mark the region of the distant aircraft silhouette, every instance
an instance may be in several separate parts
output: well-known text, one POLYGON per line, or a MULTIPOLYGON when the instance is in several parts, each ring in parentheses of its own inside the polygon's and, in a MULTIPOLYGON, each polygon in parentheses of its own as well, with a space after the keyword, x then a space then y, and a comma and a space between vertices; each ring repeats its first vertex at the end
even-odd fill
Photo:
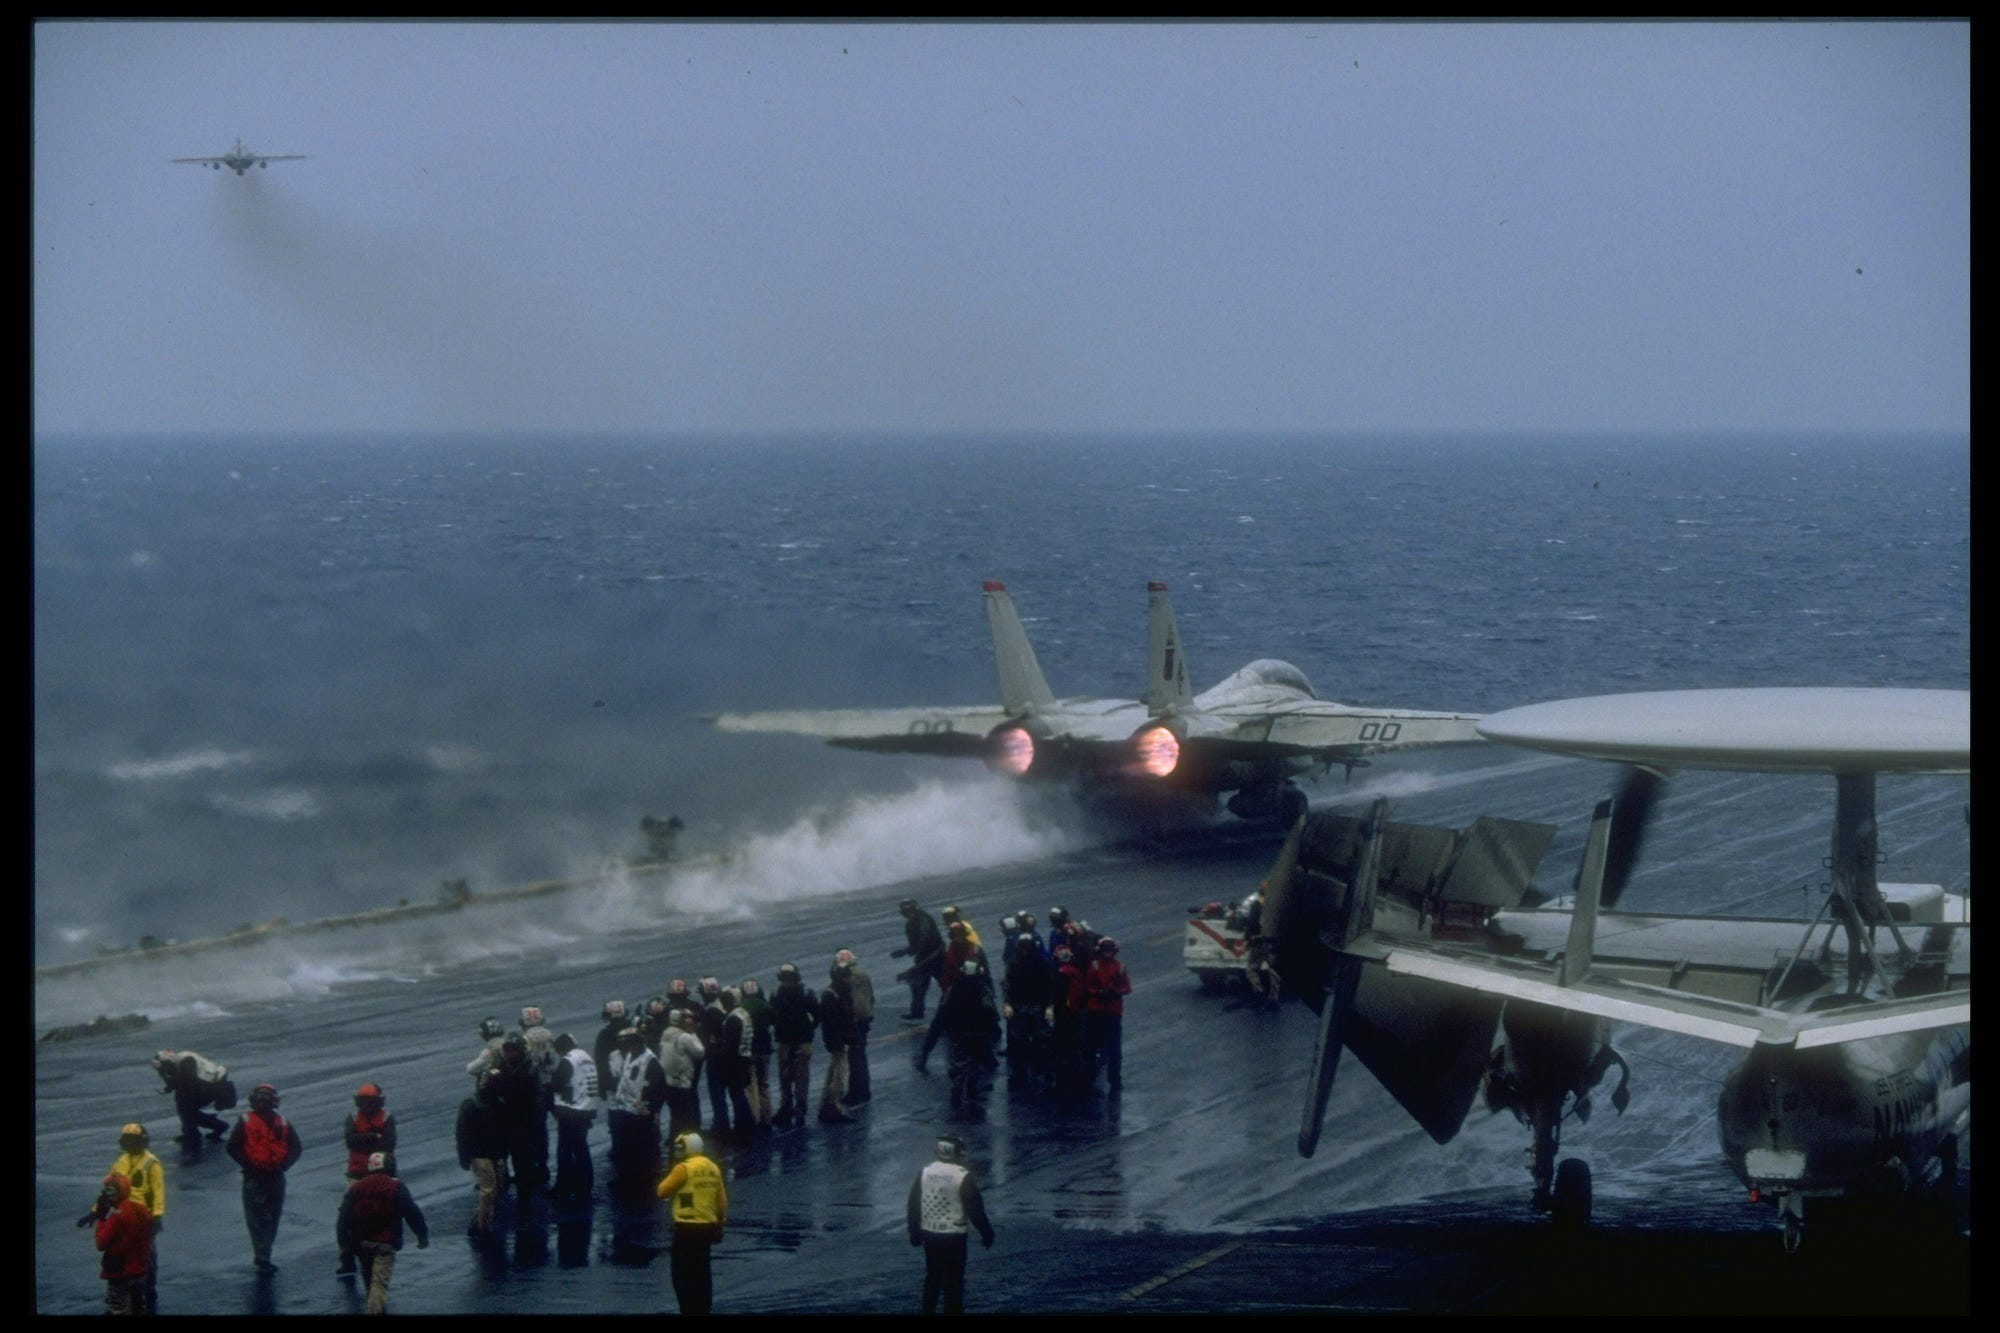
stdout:
POLYGON ((191 157, 171 159, 172 162, 206 165, 212 169, 219 170, 226 166, 235 172, 239 177, 245 175, 250 166, 267 167, 271 161, 305 160, 304 155, 263 155, 251 153, 239 137, 230 151, 220 157, 191 157))

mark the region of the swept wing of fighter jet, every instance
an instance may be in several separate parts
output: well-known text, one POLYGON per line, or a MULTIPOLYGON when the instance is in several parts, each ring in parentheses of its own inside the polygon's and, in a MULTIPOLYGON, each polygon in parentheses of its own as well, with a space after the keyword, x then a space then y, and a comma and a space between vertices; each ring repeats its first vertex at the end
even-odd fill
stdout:
POLYGON ((171 159, 172 162, 204 165, 216 170, 227 167, 240 177, 252 167, 267 168, 272 161, 305 160, 305 156, 284 154, 274 155, 250 153, 239 137, 228 153, 217 157, 190 157, 171 159))
POLYGON ((1452 1139, 1482 1086, 1489 1108, 1510 1110, 1533 1131, 1533 1205, 1571 1227, 1587 1223, 1592 1193, 1588 1163, 1557 1159, 1562 1121, 1589 1115, 1593 1090, 1617 1068, 1613 1107, 1626 1108, 1628 1069, 1608 1039, 1611 1022, 1640 1024, 1731 1044, 1746 1052, 1722 1085, 1717 1116, 1722 1152, 1753 1198, 1775 1202, 1787 1250, 1801 1243, 1806 1199, 1950 1182, 1970 1123, 1970 930, 1967 900, 1933 885, 1877 883, 1874 785, 1878 774, 1969 772, 1969 693, 1925 690, 1759 689, 1670 692, 1563 701, 1494 713, 1479 724, 1488 739, 1631 765, 1617 795, 1595 809, 1569 908, 1520 909, 1553 827, 1484 818, 1464 832, 1390 823, 1380 801, 1364 820, 1321 813, 1297 824, 1263 888, 1265 940, 1286 987, 1322 1014, 1298 1148, 1313 1153, 1342 1048, 1350 1048, 1440 1144, 1452 1139), (1667 768, 1833 774, 1836 800, 1827 900, 1814 921, 1613 914, 1667 768))
POLYGON ((709 719, 721 730, 815 735, 836 746, 875 751, 982 758, 994 771, 1023 780, 1065 779, 1141 792, 1151 789, 1210 797, 1233 792, 1228 808, 1243 819, 1294 819, 1307 805, 1292 779, 1335 764, 1354 765, 1372 754, 1409 747, 1479 741, 1472 714, 1357 707, 1320 699, 1298 667, 1271 658, 1253 661, 1198 696, 1192 692, 1167 587, 1149 583, 1148 680, 1143 699, 1056 698, 1047 685, 1009 593, 1001 583, 988 581, 983 590, 1002 698, 997 706, 728 713, 709 719))

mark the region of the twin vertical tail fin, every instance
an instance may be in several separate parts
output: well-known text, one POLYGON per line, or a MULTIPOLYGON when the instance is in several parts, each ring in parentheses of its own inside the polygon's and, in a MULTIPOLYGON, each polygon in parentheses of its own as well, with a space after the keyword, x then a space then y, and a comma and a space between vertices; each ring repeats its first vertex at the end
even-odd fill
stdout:
POLYGON ((1192 693, 1167 586, 1160 582, 1148 582, 1148 671, 1145 703, 1149 716, 1159 717, 1191 707, 1192 693))
POLYGON ((1003 584, 997 581, 986 581, 983 586, 986 611, 993 642, 1002 706, 1009 714, 1020 714, 1055 702, 1010 596, 1003 584))

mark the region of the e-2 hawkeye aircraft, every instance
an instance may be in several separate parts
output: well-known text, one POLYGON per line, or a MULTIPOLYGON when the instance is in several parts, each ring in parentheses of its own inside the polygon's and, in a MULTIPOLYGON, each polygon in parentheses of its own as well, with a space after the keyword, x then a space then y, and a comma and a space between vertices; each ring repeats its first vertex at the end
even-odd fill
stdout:
POLYGON ((189 157, 170 159, 174 163, 199 164, 218 170, 227 167, 240 177, 246 174, 250 167, 267 168, 272 161, 306 160, 304 155, 292 155, 288 154, 272 155, 250 153, 239 137, 228 152, 218 157, 189 157))
POLYGON ((1591 1093, 1614 1067, 1621 1073, 1611 1101, 1624 1111, 1629 1070, 1608 1039, 1611 1022, 1633 1023, 1728 1043, 1746 1052, 1722 1084, 1717 1113, 1721 1151, 1753 1199, 1775 1203, 1787 1251, 1801 1243, 1807 1199, 1950 1185, 1970 1126, 1970 904, 1934 885, 1877 883, 1876 775, 1969 772, 1969 692, 1817 688, 1684 691, 1597 697, 1523 707, 1487 716, 1478 727, 1491 740, 1630 766, 1619 792, 1595 809, 1568 909, 1519 910, 1554 827, 1484 817, 1464 831, 1390 823, 1379 801, 1364 820, 1323 813, 1298 822, 1263 887, 1261 939, 1288 992, 1319 1009, 1321 1021, 1297 1146, 1312 1155, 1343 1046, 1352 1050, 1438 1143, 1453 1138, 1482 1086, 1489 1108, 1510 1110, 1532 1130, 1533 1205, 1568 1227, 1588 1223, 1591 1171, 1581 1158, 1556 1162, 1563 1119, 1589 1115, 1591 1093), (1836 794, 1827 900, 1814 921, 1610 913, 1632 869, 1663 771, 1678 768, 1833 775, 1836 794))
POLYGON ((727 713, 707 720, 725 731, 784 733, 819 737, 836 746, 870 751, 982 758, 993 771, 1021 780, 1064 779, 1141 796, 1155 790, 1209 798, 1233 792, 1227 808, 1242 819, 1291 821, 1306 810, 1306 798, 1291 780, 1337 763, 1351 766, 1376 753, 1420 746, 1479 741, 1474 714, 1355 707, 1319 698, 1299 668, 1275 659, 1254 660, 1200 695, 1193 694, 1166 585, 1149 582, 1148 680, 1144 699, 1055 698, 1046 682, 1006 587, 989 580, 983 590, 1002 698, 999 705, 727 713))

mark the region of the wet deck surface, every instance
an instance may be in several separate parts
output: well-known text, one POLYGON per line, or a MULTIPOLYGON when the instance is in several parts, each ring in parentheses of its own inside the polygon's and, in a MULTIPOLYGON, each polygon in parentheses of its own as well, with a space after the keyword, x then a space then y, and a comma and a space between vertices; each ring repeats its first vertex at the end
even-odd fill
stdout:
MULTIPOLYGON (((1273 841, 1227 834, 1158 847, 1117 848, 768 908, 753 918, 582 940, 432 971, 400 964, 369 973, 367 936, 217 966, 340 965, 358 977, 329 994, 36 1049, 35 1306, 45 1313, 92 1313, 103 1300, 89 1233, 73 1228, 113 1156, 120 1123, 147 1120, 168 1167, 170 1202, 161 1248, 161 1312, 335 1314, 359 1309, 360 1293, 334 1278, 333 1223, 346 1159, 336 1133, 358 1082, 381 1082, 401 1128, 400 1171, 432 1222, 429 1250, 404 1249, 390 1302, 396 1313, 658 1312, 674 1309, 658 1207, 609 1198, 598 1127, 598 1190, 590 1206, 512 1218, 502 1239, 477 1245, 465 1235, 473 1197, 451 1134, 478 1018, 535 1003, 588 1045, 603 999, 644 997, 673 976, 772 977, 790 959, 817 979, 835 948, 853 947, 876 978, 875 1097, 852 1125, 807 1127, 726 1155, 733 1218, 714 1260, 717 1312, 902 1312, 916 1309, 923 1262, 903 1236, 904 1195, 947 1117, 942 1052, 918 1075, 890 950, 902 942, 895 901, 958 902, 983 932, 1007 912, 1061 902, 1120 940, 1136 986, 1126 1014, 1125 1095, 1064 1102, 995 1083, 982 1120, 961 1125, 1000 1236, 970 1259, 968 1307, 977 1311, 1818 1312, 1968 1310, 1971 1246, 1957 1230, 1874 1225, 1816 1230, 1799 1256, 1782 1255, 1768 1208, 1748 1204, 1716 1152, 1713 1097, 1729 1055, 1689 1039, 1640 1032, 1620 1041, 1634 1071, 1632 1108, 1572 1130, 1564 1147, 1593 1161, 1598 1227, 1564 1238, 1526 1210, 1525 1130, 1478 1110, 1453 1144, 1433 1145, 1355 1063, 1341 1071, 1319 1154, 1303 1162, 1293 1148, 1314 1018, 1299 1005, 1262 1013, 1204 993, 1180 964, 1187 905, 1246 892, 1269 865, 1273 841), (234 1165, 211 1143, 184 1155, 146 1057, 159 1045, 192 1047, 229 1064, 240 1088, 272 1080, 307 1147, 290 1183, 274 1278, 252 1272, 234 1165)), ((1531 765, 1500 784, 1404 801, 1397 817, 1468 820, 1485 809, 1524 816, 1589 808, 1599 775, 1531 765)))

